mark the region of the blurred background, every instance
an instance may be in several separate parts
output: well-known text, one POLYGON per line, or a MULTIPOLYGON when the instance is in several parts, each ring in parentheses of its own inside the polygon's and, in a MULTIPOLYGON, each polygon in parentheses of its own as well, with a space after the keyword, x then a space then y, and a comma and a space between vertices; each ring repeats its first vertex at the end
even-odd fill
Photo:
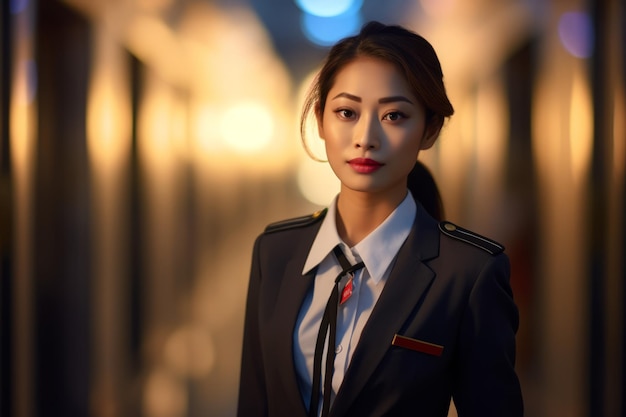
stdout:
POLYGON ((332 42, 356 32, 368 19, 405 25, 426 37, 438 51, 455 114, 445 127, 436 147, 420 154, 440 185, 448 219, 504 243, 512 262, 512 286, 521 313, 517 364, 529 417, 626 417, 625 309, 626 273, 625 174, 626 154, 625 101, 626 11, 622 0, 65 0, 2 0, 0 14, 0 366, 0 412, 2 416, 182 417, 235 415, 245 298, 253 240, 269 222, 310 213, 328 204, 339 187, 327 165, 308 159, 300 143, 298 121, 303 95, 332 42))

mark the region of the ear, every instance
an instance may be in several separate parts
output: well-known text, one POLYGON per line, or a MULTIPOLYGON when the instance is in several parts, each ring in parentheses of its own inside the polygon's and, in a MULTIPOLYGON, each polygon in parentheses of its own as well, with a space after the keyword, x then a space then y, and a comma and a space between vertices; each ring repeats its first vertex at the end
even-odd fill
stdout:
POLYGON ((443 126, 443 118, 436 115, 432 115, 431 117, 426 119, 426 125, 424 128, 424 134, 422 137, 422 142, 420 145, 420 150, 425 150, 431 148, 435 144, 443 126))
POLYGON ((426 126, 420 147, 420 150, 424 150, 428 149, 432 147, 436 141, 440 133, 442 126, 432 123, 430 125, 426 126))
POLYGON ((323 140, 325 140, 325 137, 323 125, 323 116, 318 102, 315 107, 315 115, 318 128, 318 133, 319 137, 323 140))

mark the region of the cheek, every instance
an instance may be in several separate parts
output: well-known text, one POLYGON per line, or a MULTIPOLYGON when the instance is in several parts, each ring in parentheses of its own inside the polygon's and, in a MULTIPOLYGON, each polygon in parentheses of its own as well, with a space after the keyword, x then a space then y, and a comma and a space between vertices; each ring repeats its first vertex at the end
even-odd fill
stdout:
POLYGON ((401 156, 398 159, 396 164, 398 173, 404 176, 408 176, 410 172, 413 168, 417 159, 417 153, 409 152, 403 152, 401 156))
POLYGON ((420 133, 416 130, 412 130, 406 133, 406 131, 396 135, 394 141, 397 152, 401 153, 408 157, 416 156, 419 151, 421 147, 421 141, 422 139, 420 133))
POLYGON ((326 122, 324 126, 324 137, 325 145, 327 149, 340 149, 346 146, 351 142, 352 132, 348 124, 344 123, 334 123, 326 118, 326 122))
POLYGON ((402 141, 396 149, 395 152, 398 168, 401 171, 406 171, 407 174, 413 167, 420 151, 420 147, 421 141, 413 136, 413 138, 402 141))
POLYGON ((326 136, 324 139, 324 145, 326 153, 326 157, 329 162, 332 162, 341 156, 342 148, 337 140, 335 140, 334 136, 326 131, 326 136))
POLYGON ((341 141, 341 135, 338 135, 336 130, 329 128, 329 125, 327 124, 324 131, 325 132, 325 136, 323 140, 323 144, 325 151, 325 159, 330 163, 333 170, 337 167, 344 161, 344 157, 346 146, 345 141, 341 141))

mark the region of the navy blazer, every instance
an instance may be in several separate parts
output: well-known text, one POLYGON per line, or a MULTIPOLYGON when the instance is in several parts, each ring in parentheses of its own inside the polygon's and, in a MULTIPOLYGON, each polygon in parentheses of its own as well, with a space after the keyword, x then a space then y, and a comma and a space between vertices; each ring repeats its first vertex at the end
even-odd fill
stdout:
MULTIPOLYGON (((515 369, 515 336, 518 326, 518 310, 514 302, 509 281, 509 261, 502 248, 494 242, 448 223, 438 223, 418 204, 415 222, 407 239, 399 251, 385 286, 363 331, 330 412, 330 417, 349 416, 361 417, 394 416, 447 417, 451 396, 461 417, 517 417, 523 415, 522 395, 515 369)), ((271 226, 255 240, 246 310, 237 417, 265 416, 274 417, 306 417, 307 413, 298 386, 294 363, 293 338, 297 317, 305 296, 312 288, 316 270, 302 276, 304 263, 321 224, 322 215, 313 215, 271 226)))

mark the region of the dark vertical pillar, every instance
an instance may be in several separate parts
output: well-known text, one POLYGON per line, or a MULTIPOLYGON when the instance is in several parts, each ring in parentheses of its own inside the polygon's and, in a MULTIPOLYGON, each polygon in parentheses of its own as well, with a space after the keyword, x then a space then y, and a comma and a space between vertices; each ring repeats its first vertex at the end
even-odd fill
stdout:
POLYGON ((506 185, 509 200, 519 208, 515 211, 522 214, 510 220, 515 224, 515 232, 507 244, 507 251, 511 259, 511 282, 518 307, 520 311, 522 325, 517 335, 517 346, 518 350, 517 363, 518 370, 522 373, 521 377, 528 373, 534 351, 533 347, 538 342, 533 339, 535 332, 531 330, 539 328, 541 313, 536 310, 536 294, 534 294, 534 282, 537 241, 537 188, 532 147, 532 134, 531 121, 532 117, 533 87, 536 82, 536 40, 531 39, 511 54, 504 67, 509 119, 509 139, 507 160, 506 185))
MULTIPOLYGON (((622 362, 622 377, 620 381, 620 392, 626 393, 626 214, 622 213, 622 228, 621 233, 622 251, 621 255, 622 263, 621 279, 622 289, 621 297, 622 303, 622 338, 621 336, 622 348, 621 354, 622 362)), ((626 81, 626 6, 623 1, 617 1, 619 8, 619 18, 621 31, 618 35, 618 40, 619 50, 616 54, 621 57, 620 61, 622 65, 620 75, 623 88, 626 81)), ((622 178, 622 189, 620 190, 622 198, 622 206, 626 211, 626 178, 622 178)), ((621 417, 626 417, 626 395, 622 395, 620 407, 621 411, 621 417)), ((622 161, 626 162, 626 147, 624 147, 624 155, 622 155, 622 161)), ((614 116, 617 117, 624 117, 623 113, 614 116)), ((622 91, 622 97, 626 96, 626 91, 622 91)), ((626 140, 626 138, 621 138, 621 140, 626 140)))
POLYGON ((61 2, 53 0, 40 0, 39 5, 36 44, 36 58, 38 78, 38 122, 34 206, 34 232, 35 342, 35 370, 36 416, 84 417, 89 415, 90 375, 89 371, 91 304, 89 245, 89 177, 86 142, 86 121, 87 95, 90 55, 90 25, 84 18, 61 2))
POLYGON ((12 350, 11 337, 13 330, 13 305, 11 295, 13 291, 13 278, 11 272, 11 265, 12 217, 11 210, 12 204, 11 191, 9 125, 9 110, 12 60, 10 2, 3 0, 0 4, 0 388, 0 416, 9 416, 12 408, 11 400, 13 396, 11 377, 13 370, 11 363, 12 350))
MULTIPOLYGON (((144 334, 142 313, 143 309, 142 296, 144 292, 144 283, 143 279, 144 274, 142 250, 143 246, 142 239, 143 234, 142 225, 142 178, 138 142, 138 117, 141 97, 143 89, 142 81, 143 65, 137 58, 131 55, 131 100, 132 122, 131 167, 129 204, 130 214, 130 243, 129 248, 131 252, 129 257, 130 269, 130 327, 129 347, 131 366, 130 375, 140 375, 142 370, 141 345, 144 334)), ((141 417, 141 398, 139 392, 131 392, 128 402, 130 412, 129 416, 141 417)))
POLYGON ((593 52, 590 61, 592 100, 594 125, 592 154, 589 184, 589 215, 588 248, 590 257, 588 279, 590 307, 589 359, 588 363, 589 385, 589 416, 598 417, 606 416, 607 409, 605 400, 607 368, 605 351, 607 332, 607 311, 605 305, 608 269, 607 260, 607 219, 609 200, 609 173, 612 166, 609 147, 612 136, 612 110, 610 106, 613 86, 609 85, 607 67, 610 62, 608 51, 608 36, 605 23, 611 20, 607 14, 610 9, 609 0, 596 0, 589 3, 593 26, 593 52))

